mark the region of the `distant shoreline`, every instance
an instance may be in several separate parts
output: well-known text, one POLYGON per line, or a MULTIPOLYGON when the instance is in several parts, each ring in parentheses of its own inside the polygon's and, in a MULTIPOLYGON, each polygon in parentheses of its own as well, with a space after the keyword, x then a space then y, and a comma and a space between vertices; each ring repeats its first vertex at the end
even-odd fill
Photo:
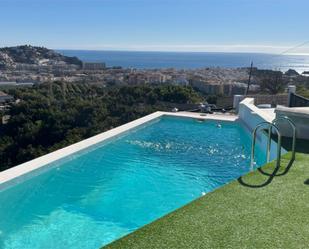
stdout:
POLYGON ((295 53, 279 54, 275 53, 259 52, 244 52, 238 51, 240 52, 234 51, 229 52, 219 51, 176 51, 170 50, 172 51, 167 51, 161 50, 163 51, 157 50, 159 51, 153 50, 120 50, 114 49, 116 50, 108 49, 68 49, 56 48, 52 50, 54 50, 59 52, 64 51, 77 51, 98 52, 111 52, 138 53, 164 53, 169 54, 167 53, 178 54, 253 54, 260 55, 281 56, 304 56, 309 57, 309 53, 295 53))
MULTIPOLYGON (((160 53, 183 54, 260 54, 276 56, 281 54, 270 53, 262 52, 233 52, 213 51, 166 51, 159 51, 152 50, 154 51, 148 50, 117 50, 105 49, 107 50, 101 49, 54 49, 52 50, 60 52, 63 51, 78 51, 97 52, 118 52, 123 53, 121 52, 128 53, 160 53)), ((285 54, 288 55, 290 54, 285 54)))
POLYGON ((305 71, 309 71, 309 55, 284 55, 261 53, 255 53, 215 52, 170 52, 140 51, 127 51, 95 50, 61 50, 63 49, 57 51, 67 56, 75 56, 86 62, 105 62, 108 67, 119 66, 125 68, 148 69, 162 69, 166 68, 185 69, 193 69, 209 67, 236 68, 250 67, 251 61, 254 61, 254 66, 260 69, 280 70, 285 72, 289 69, 293 69, 300 73, 305 71))

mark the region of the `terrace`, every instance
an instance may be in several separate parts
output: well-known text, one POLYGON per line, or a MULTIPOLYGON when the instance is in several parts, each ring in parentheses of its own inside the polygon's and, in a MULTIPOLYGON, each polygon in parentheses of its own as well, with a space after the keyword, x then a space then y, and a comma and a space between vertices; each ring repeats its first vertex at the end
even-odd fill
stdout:
MULTIPOLYGON (((308 107, 280 107, 276 109, 260 109, 254 105, 254 99, 247 98, 239 104, 239 115, 249 129, 253 130, 256 125, 263 121, 272 122, 278 116, 287 115, 296 123, 298 134, 296 150, 296 161, 291 160, 292 152, 288 153, 282 157, 280 170, 276 174, 270 184, 269 178, 276 167, 275 161, 269 163, 257 170, 214 191, 123 238, 112 243, 104 248, 114 249, 123 248, 247 248, 305 248, 309 243, 309 223, 305 215, 309 209, 308 201, 309 179, 309 159, 308 122, 308 107)), ((286 137, 284 137, 283 144, 287 151, 292 151, 292 143, 291 134, 286 126, 281 123, 280 127, 286 137)), ((303 104, 305 99, 300 99, 303 104)))
MULTIPOLYGON (((165 212, 165 216, 152 222, 142 222, 145 226, 126 236, 107 245, 106 248, 250 248, 254 247, 265 248, 302 248, 309 243, 308 235, 309 225, 304 215, 309 209, 307 196, 309 181, 309 142, 299 137, 297 141, 296 156, 294 163, 290 160, 292 153, 287 153, 282 157, 280 170, 274 174, 276 167, 275 162, 268 163, 260 169, 249 173, 237 180, 225 182, 222 187, 217 186, 201 197, 173 212, 165 212)), ((172 116, 200 121, 209 121, 233 123, 239 123, 251 131, 261 122, 272 122, 276 116, 275 109, 261 109, 255 106, 253 98, 248 98, 239 103, 239 116, 224 114, 206 114, 184 112, 170 113, 158 112, 96 136, 3 172, 0 175, 0 190, 13 187, 45 174, 50 171, 62 169, 61 160, 68 162, 76 159, 75 154, 126 132, 146 124, 164 116, 172 116)), ((291 138, 284 137, 283 146, 287 151, 291 151, 291 138)), ((274 138, 270 152, 270 158, 274 159, 277 142, 274 138)), ((264 132, 258 138, 261 147, 266 147, 264 132)), ((72 190, 64 188, 64 192, 72 190)), ((302 136, 305 132, 297 134, 302 136)), ((76 189, 74 191, 85 191, 76 189)), ((302 124, 302 121, 295 124, 302 124)), ((305 118, 302 113, 301 118, 305 118)), ((76 163, 75 167, 79 167, 76 163)))

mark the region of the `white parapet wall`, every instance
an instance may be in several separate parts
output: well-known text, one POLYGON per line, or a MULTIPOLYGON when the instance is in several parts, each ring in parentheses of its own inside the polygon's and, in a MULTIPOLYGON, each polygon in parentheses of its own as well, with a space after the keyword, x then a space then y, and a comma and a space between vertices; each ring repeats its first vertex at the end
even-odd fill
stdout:
POLYGON ((239 113, 238 111, 240 121, 251 131, 253 131, 256 126, 262 122, 272 122, 275 118, 275 116, 274 109, 260 109, 254 105, 254 98, 245 98, 239 105, 239 113))
MULTIPOLYGON (((275 114, 274 109, 261 109, 255 106, 254 103, 254 98, 245 98, 239 105, 239 122, 243 124, 249 131, 249 132, 253 132, 253 131, 257 126, 258 125, 263 122, 267 122, 271 123, 275 118, 275 114)), ((257 143, 261 148, 261 149, 266 151, 268 141, 267 136, 268 135, 262 132, 257 133, 257 143)), ((277 142, 276 144, 276 142, 272 140, 271 145, 270 155, 270 159, 272 160, 276 159, 277 142)), ((282 154, 286 152, 283 148, 281 151, 282 154)))
MULTIPOLYGON (((309 107, 296 107, 292 108, 284 107, 278 107, 275 111, 277 117, 284 116, 290 118, 295 125, 296 127, 296 137, 300 139, 305 139, 309 140, 309 107)), ((277 125, 282 133, 282 135, 287 137, 291 137, 293 133, 292 132, 290 125, 286 122, 281 122, 277 124, 277 125)))
MULTIPOLYGON (((272 122, 276 118, 283 116, 290 118, 296 127, 296 137, 300 139, 304 139, 309 140, 309 107, 289 107, 279 106, 275 109, 262 109, 255 106, 254 102, 254 98, 246 98, 239 103, 239 108, 238 113, 240 122, 244 124, 252 132, 258 124, 262 122, 272 122)), ((293 136, 292 129, 288 122, 281 121, 276 124, 279 129, 282 136, 289 137, 293 136)), ((295 89, 291 88, 289 91, 293 93, 295 89)))

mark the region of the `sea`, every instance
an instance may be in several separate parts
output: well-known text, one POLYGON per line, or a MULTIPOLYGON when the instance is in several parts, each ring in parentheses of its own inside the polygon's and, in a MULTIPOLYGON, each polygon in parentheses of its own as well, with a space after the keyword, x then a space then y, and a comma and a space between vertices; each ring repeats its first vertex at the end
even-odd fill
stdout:
POLYGON ((252 61, 254 66, 260 69, 266 69, 279 70, 284 72, 289 69, 293 69, 301 73, 305 71, 309 71, 309 55, 284 55, 255 53, 228 53, 206 52, 153 52, 119 51, 105 51, 83 50, 59 50, 57 51, 67 56, 75 56, 86 62, 105 62, 108 67, 114 67, 119 66, 125 68, 148 69, 177 68, 175 69, 190 69, 210 67, 235 68, 246 67, 250 67, 252 61))

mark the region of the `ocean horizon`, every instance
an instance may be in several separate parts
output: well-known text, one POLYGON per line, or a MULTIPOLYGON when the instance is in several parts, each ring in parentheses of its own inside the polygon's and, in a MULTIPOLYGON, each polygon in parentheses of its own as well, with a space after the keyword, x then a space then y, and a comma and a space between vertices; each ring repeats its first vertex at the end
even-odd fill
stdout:
POLYGON ((293 69, 301 73, 305 71, 309 71, 309 55, 285 55, 257 53, 207 52, 163 52, 129 51, 115 51, 81 50, 56 50, 66 56, 75 56, 86 62, 104 62, 109 67, 119 66, 125 68, 148 69, 161 69, 165 68, 188 69, 192 69, 210 67, 235 68, 250 67, 252 61, 254 66, 260 69, 280 70, 284 72, 289 69, 293 69))

